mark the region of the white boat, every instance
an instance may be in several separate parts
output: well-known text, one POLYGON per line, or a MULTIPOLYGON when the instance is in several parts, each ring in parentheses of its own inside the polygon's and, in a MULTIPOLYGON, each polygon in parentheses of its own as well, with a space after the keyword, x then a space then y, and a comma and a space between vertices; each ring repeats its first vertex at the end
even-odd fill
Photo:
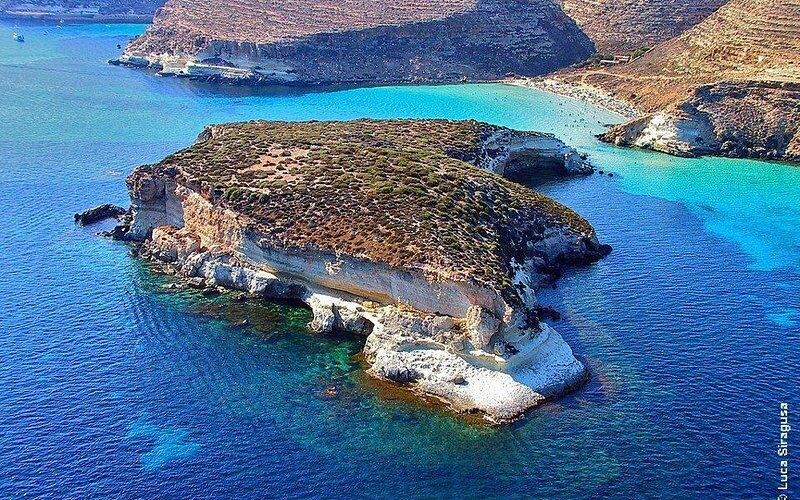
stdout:
POLYGON ((25 40, 23 35, 15 32, 13 35, 14 40, 18 42, 24 42, 25 40))

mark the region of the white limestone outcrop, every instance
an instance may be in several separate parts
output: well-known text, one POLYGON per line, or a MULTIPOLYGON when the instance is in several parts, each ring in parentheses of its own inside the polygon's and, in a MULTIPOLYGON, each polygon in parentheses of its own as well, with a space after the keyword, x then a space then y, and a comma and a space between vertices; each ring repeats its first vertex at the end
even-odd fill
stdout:
POLYGON ((601 139, 619 146, 630 146, 652 150, 679 156, 692 157, 715 152, 720 148, 712 125, 703 116, 687 113, 677 110, 662 111, 648 115, 631 122, 616 126, 601 135, 601 139))
POLYGON ((570 175, 591 174, 593 169, 582 155, 559 139, 549 134, 537 133, 523 133, 515 131, 511 132, 506 129, 500 129, 484 140, 479 161, 477 166, 489 171, 505 177, 513 177, 525 172, 531 165, 535 165, 538 173, 548 169, 562 175, 570 175))

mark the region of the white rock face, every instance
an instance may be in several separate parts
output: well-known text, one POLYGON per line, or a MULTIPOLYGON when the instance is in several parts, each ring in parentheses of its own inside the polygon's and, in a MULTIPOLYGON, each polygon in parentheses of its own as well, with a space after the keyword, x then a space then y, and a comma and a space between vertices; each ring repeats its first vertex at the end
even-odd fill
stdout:
POLYGON ((457 411, 481 412, 488 421, 500 423, 515 419, 527 410, 580 384, 586 376, 586 369, 559 334, 545 324, 539 332, 521 331, 501 333, 500 321, 477 307, 470 309, 470 317, 463 319, 404 310, 393 305, 379 306, 355 297, 342 297, 339 292, 285 280, 271 273, 248 266, 218 249, 202 250, 197 236, 171 227, 156 228, 147 250, 159 259, 175 263, 185 276, 202 278, 206 284, 244 291, 253 296, 268 298, 294 298, 302 300, 312 309, 313 319, 309 326, 311 330, 320 333, 347 331, 366 335, 365 356, 370 365, 368 373, 376 377, 408 385, 411 390, 440 399, 457 411), (507 346, 513 346, 513 355, 507 346))
POLYGON ((628 123, 616 126, 600 136, 602 139, 620 146, 632 146, 648 149, 678 156, 696 156, 717 151, 719 144, 712 126, 706 118, 695 113, 687 113, 677 109, 658 112, 628 123))
POLYGON ((535 165, 538 172, 548 168, 558 173, 568 175, 591 174, 593 169, 581 156, 577 151, 553 135, 538 133, 524 133, 516 132, 510 133, 506 130, 499 130, 485 140, 481 151, 482 155, 478 166, 486 170, 505 177, 522 174, 529 165, 535 165))
MULTIPOLYGON (((313 310, 313 319, 309 326, 312 331, 322 333, 346 331, 367 335, 365 357, 370 364, 368 374, 407 385, 411 390, 440 399, 457 411, 482 412, 487 420, 498 423, 512 420, 530 408, 579 384, 586 376, 585 368, 562 338, 550 327, 541 324, 541 331, 521 327, 521 312, 504 307, 505 318, 477 301, 454 315, 408 308, 384 302, 382 306, 364 297, 346 291, 354 288, 349 281, 336 287, 335 276, 315 281, 320 265, 310 265, 303 278, 273 271, 277 261, 261 256, 251 260, 252 251, 241 252, 256 244, 248 241, 234 248, 229 246, 237 237, 212 241, 219 236, 219 228, 200 233, 208 224, 191 218, 199 213, 196 204, 209 204, 195 193, 190 193, 184 200, 183 210, 177 210, 175 201, 134 200, 134 226, 138 234, 152 234, 144 250, 157 259, 174 263, 185 277, 202 278, 207 285, 239 290, 256 297, 301 299, 313 310), (174 225, 157 225, 165 221, 176 222, 181 216, 185 225, 180 229, 174 225)), ((376 275, 376 280, 363 282, 359 288, 382 290, 381 281, 392 282, 392 277, 376 275)), ((424 294, 432 293, 433 287, 421 285, 417 292, 424 294)), ((294 262, 291 270, 296 272, 298 263, 294 262)))
POLYGON ((153 229, 160 226, 170 226, 182 227, 184 223, 183 218, 183 207, 181 199, 176 193, 181 190, 175 183, 164 179, 152 177, 138 181, 136 185, 127 185, 132 199, 131 208, 135 211, 129 232, 132 239, 137 240, 142 240, 148 237, 153 229), (173 193, 173 196, 165 196, 166 192, 173 193))
POLYGON ((713 130, 710 126, 690 117, 676 116, 662 111, 651 116, 646 126, 634 141, 635 147, 647 148, 672 154, 680 153, 689 154, 696 150, 698 145, 703 145, 715 140, 713 130))
POLYGON ((449 350, 447 344, 439 344, 424 331, 412 330, 400 346, 386 341, 385 336, 399 336, 398 331, 379 324, 368 339, 365 353, 372 364, 369 373, 382 378, 413 384, 415 389, 445 402, 458 411, 481 411, 490 421, 501 422, 512 420, 528 409, 581 383, 586 377, 586 369, 559 334, 545 324, 539 333, 530 333, 516 339, 517 354, 491 354, 481 349, 464 352, 449 350), (494 358, 489 363, 486 358, 494 358))

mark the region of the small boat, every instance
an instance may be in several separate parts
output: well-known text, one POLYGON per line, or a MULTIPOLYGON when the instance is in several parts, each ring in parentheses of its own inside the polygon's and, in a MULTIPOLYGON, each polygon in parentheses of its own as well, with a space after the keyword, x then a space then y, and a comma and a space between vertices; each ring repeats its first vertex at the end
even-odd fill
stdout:
POLYGON ((23 35, 15 32, 13 35, 14 40, 18 42, 24 42, 25 40, 23 35))

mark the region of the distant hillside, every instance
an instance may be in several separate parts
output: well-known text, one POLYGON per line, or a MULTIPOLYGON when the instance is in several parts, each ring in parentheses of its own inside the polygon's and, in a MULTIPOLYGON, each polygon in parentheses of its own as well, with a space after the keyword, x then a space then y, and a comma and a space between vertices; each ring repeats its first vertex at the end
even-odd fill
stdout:
POLYGON ((141 37, 132 42, 121 59, 121 63, 154 67, 165 73, 204 79, 256 83, 421 82, 497 80, 509 73, 538 76, 583 60, 595 50, 591 42, 554 0, 301 0, 216 0, 212 2, 195 0, 170 0, 155 18, 154 25, 141 37))
POLYGON ((136 16, 145 19, 150 18, 158 8, 164 4, 165 0, 14 0, 8 1, 0 0, 0 14, 8 16, 51 18, 63 17, 70 18, 83 18, 89 20, 95 17, 106 17, 136 16))
POLYGON ((728 0, 560 0, 564 9, 590 37, 600 52, 616 54, 629 53, 642 48, 650 48, 678 35, 702 21, 724 4, 728 0))
POLYGON ((800 0, 733 0, 703 22, 685 33, 659 46, 644 56, 628 64, 581 74, 585 81, 613 89, 644 111, 653 111, 679 100, 698 85, 737 79, 800 82, 800 0))
MULTIPOLYGON (((685 33, 661 45, 634 62, 606 69, 583 71, 566 76, 602 87, 631 102, 643 111, 659 113, 658 120, 636 125, 648 139, 644 140, 641 134, 618 130, 610 136, 615 141, 671 151, 675 148, 664 143, 665 126, 685 131, 703 122, 701 129, 710 131, 702 147, 684 144, 688 152, 704 151, 741 156, 799 159, 798 143, 800 80, 800 0, 732 0, 707 19, 685 33), (745 141, 737 145, 723 138, 737 135, 745 141), (721 130, 715 123, 725 123, 721 130)), ((674 142, 676 134, 671 132, 665 136, 674 142)))
POLYGON ((179 28, 210 39, 263 43, 285 42, 320 33, 332 33, 368 29, 383 25, 396 26, 416 22, 439 20, 457 14, 462 14, 476 8, 477 0, 444 0, 439 2, 418 0, 404 2, 388 0, 284 0, 279 2, 268 0, 170 0, 157 21, 158 26, 179 28))

